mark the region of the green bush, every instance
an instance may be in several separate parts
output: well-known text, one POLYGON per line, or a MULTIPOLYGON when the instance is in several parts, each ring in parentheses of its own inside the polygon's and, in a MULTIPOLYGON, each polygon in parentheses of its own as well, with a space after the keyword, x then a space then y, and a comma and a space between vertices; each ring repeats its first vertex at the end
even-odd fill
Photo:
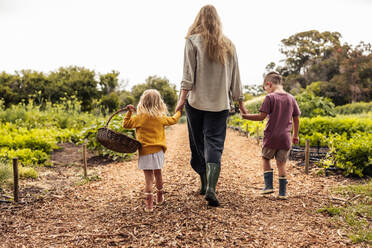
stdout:
POLYGON ((372 112, 372 102, 356 102, 354 103, 348 104, 340 106, 337 106, 335 109, 335 113, 338 114, 345 115, 358 114, 372 112))
POLYGON ((317 146, 326 147, 328 144, 328 139, 326 134, 316 131, 311 134, 303 135, 299 135, 300 139, 299 144, 301 146, 305 146, 306 142, 306 140, 310 140, 309 141, 310 146, 317 147, 317 146))
POLYGON ((14 158, 18 158, 19 162, 24 165, 29 166, 41 165, 45 164, 48 160, 50 156, 46 153, 40 150, 32 150, 28 148, 16 149, 10 149, 6 147, 4 148, 0 148, 0 158, 10 161, 14 158))
POLYGON ((349 140, 346 135, 332 135, 329 139, 330 155, 331 153, 334 164, 339 168, 344 169, 344 175, 356 175, 362 177, 365 175, 372 176, 372 133, 355 133, 349 140))
POLYGON ((296 96, 296 100, 298 104, 301 111, 301 117, 308 117, 325 116, 329 116, 334 117, 335 115, 334 109, 334 105, 330 99, 322 97, 316 96, 312 93, 309 93, 305 91, 299 95, 296 96))
POLYGON ((33 168, 28 167, 24 167, 20 166, 18 170, 19 172, 19 177, 23 179, 30 178, 34 179, 38 178, 38 174, 36 170, 33 168))

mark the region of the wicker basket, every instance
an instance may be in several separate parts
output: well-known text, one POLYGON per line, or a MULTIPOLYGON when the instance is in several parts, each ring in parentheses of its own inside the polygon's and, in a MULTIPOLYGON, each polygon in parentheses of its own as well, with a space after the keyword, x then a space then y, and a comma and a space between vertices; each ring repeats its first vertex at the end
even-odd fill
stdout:
POLYGON ((115 115, 121 112, 128 110, 125 108, 117 111, 113 114, 110 117, 108 121, 104 127, 98 129, 97 135, 96 137, 97 141, 105 147, 113 151, 121 153, 134 153, 138 149, 141 147, 141 143, 137 140, 130 137, 122 133, 117 132, 108 128, 109 123, 113 117, 115 115))

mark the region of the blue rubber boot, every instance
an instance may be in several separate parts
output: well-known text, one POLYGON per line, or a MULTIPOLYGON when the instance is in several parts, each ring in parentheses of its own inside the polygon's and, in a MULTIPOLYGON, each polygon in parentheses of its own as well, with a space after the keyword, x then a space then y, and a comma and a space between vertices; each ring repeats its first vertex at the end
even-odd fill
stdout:
POLYGON ((288 197, 286 191, 286 187, 288 182, 285 176, 283 177, 279 177, 279 193, 278 197, 281 199, 287 199, 288 197))
POLYGON ((262 189, 261 194, 270 194, 274 192, 273 189, 273 169, 264 172, 264 177, 265 187, 266 188, 262 189))

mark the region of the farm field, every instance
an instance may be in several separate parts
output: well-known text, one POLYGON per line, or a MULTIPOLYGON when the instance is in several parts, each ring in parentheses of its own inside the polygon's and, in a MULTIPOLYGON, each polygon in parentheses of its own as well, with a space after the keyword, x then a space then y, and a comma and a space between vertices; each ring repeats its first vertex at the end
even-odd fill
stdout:
POLYGON ((368 32, 372 1, 315 1, 310 5, 295 4, 291 1, 211 1, 206 5, 201 1, 88 1, 73 1, 30 1, 0 0, 0 21, 4 35, 1 40, 0 81, 0 248, 27 247, 204 247, 276 247, 341 247, 372 248, 372 32, 368 32), (271 162, 272 174, 263 148, 291 148, 284 170, 281 151, 276 151, 271 162), (191 152, 193 166, 206 163, 207 171, 199 176, 190 166, 191 152), (226 140, 222 148, 224 136, 225 120, 227 127, 226 140), (217 179, 216 192, 221 206, 213 197, 217 179), (160 146, 166 152, 164 161, 160 146), (161 201, 164 192, 165 202, 161 201))
MULTIPOLYGON (((255 140, 244 137, 232 130, 228 130, 222 164, 222 171, 217 190, 222 206, 218 208, 208 208, 204 199, 197 194, 199 180, 189 165, 189 152, 186 124, 179 124, 167 130, 167 137, 169 150, 166 155, 164 174, 166 201, 164 205, 156 207, 152 214, 144 213, 143 208, 143 173, 137 169, 137 160, 111 163, 93 168, 99 179, 85 184, 70 187, 46 198, 23 205, 1 205, 1 229, 0 242, 3 247, 17 246, 36 247, 52 246, 57 247, 107 247, 111 246, 132 247, 145 246, 162 247, 310 247, 362 247, 364 243, 352 244, 345 230, 331 221, 327 214, 317 210, 328 206, 332 202, 337 205, 339 199, 331 195, 331 189, 337 186, 353 183, 353 179, 348 179, 340 175, 321 177, 313 169, 309 175, 305 175, 302 168, 291 162, 288 167, 288 189, 291 198, 287 201, 276 200, 275 196, 263 197, 258 193, 263 185, 261 167, 260 149, 255 140)), ((277 188, 276 179, 273 186, 277 188)))

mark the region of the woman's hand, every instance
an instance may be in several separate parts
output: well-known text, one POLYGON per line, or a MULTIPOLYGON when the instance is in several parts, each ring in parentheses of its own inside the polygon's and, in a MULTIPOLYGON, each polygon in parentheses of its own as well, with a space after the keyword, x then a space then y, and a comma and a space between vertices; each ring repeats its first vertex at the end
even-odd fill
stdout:
POLYGON ((176 107, 175 112, 181 111, 182 113, 183 106, 184 108, 185 100, 183 99, 179 99, 179 100, 176 107))
POLYGON ((134 106, 130 104, 131 105, 127 105, 125 108, 130 111, 133 112, 137 111, 136 110, 134 106))
POLYGON ((181 91, 178 102, 176 107, 175 112, 180 111, 182 112, 183 107, 186 101, 187 96, 188 92, 188 90, 181 90, 181 91))

